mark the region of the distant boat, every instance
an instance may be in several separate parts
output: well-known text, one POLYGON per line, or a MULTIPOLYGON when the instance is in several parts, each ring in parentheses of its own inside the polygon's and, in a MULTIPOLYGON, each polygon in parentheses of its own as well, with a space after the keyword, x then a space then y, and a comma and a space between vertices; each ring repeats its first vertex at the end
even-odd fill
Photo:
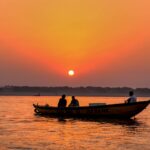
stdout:
POLYGON ((38 93, 33 96, 42 96, 40 95, 42 94, 38 93))
POLYGON ((70 118, 68 117, 81 118, 118 118, 122 119, 127 118, 125 119, 131 118, 137 115, 138 114, 148 106, 150 102, 150 100, 146 101, 142 101, 134 103, 130 103, 126 104, 125 103, 117 104, 113 104, 97 106, 91 106, 73 107, 68 107, 62 108, 54 107, 47 105, 41 106, 43 105, 33 104, 35 113, 41 115, 46 115, 54 117, 63 117, 70 118))

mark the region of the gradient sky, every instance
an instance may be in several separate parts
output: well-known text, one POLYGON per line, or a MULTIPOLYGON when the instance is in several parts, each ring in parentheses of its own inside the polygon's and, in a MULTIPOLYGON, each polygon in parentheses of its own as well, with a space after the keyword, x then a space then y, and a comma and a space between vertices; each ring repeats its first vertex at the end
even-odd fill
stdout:
POLYGON ((140 87, 150 87, 150 0, 127 0, 123 1, 117 0, 57 0, 0 0, 0 86, 7 85, 52 86, 108 86, 115 87, 119 86, 140 87), (74 77, 69 77, 66 72, 70 69, 74 69, 76 73, 74 77))

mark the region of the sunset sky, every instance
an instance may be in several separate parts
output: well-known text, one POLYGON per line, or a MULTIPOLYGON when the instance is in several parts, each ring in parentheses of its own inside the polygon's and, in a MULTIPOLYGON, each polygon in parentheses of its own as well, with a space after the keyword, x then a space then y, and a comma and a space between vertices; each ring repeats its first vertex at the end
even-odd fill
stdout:
POLYGON ((122 87, 126 86, 131 87, 150 87, 150 0, 82 0, 4 0, 0 0, 0 86, 9 85, 49 86, 99 86, 122 87), (75 71, 75 76, 68 76, 67 72, 71 69, 75 71))

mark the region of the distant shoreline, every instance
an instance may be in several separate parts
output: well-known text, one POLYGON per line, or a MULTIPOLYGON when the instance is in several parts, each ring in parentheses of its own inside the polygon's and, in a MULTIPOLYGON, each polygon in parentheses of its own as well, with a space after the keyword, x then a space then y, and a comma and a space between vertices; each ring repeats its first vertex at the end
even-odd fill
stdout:
MULTIPOLYGON (((30 97, 39 97, 52 96, 60 97, 62 95, 43 95, 39 96, 27 95, 0 95, 0 97, 6 96, 7 97, 13 96, 16 97, 14 96, 19 97, 25 96, 30 97)), ((76 95, 74 96, 83 97, 129 97, 127 96, 120 96, 108 95, 110 96, 106 95, 108 96, 104 95, 76 95)), ((140 97, 146 97, 150 98, 150 96, 137 96, 140 97)), ((68 96, 73 96, 71 95, 65 95, 68 96)))
POLYGON ((20 86, 7 86, 3 87, 0 87, 0 96, 33 96, 37 97, 42 96, 59 96, 63 94, 65 94, 68 96, 73 96, 71 95, 79 96, 104 97, 124 97, 128 96, 129 91, 133 90, 138 97, 150 97, 150 89, 148 88, 138 88, 134 89, 129 87, 114 87, 116 88, 108 87, 90 87, 92 86, 84 87, 66 87, 68 86, 60 87, 38 87, 20 86))

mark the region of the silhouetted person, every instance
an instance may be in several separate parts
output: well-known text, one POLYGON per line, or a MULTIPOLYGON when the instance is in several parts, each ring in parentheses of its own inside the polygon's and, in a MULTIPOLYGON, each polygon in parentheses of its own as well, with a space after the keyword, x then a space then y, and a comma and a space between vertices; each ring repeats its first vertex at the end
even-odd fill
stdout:
POLYGON ((66 95, 65 94, 63 95, 62 96, 60 99, 58 103, 58 107, 60 108, 61 107, 66 107, 67 103, 67 100, 65 99, 66 95))
POLYGON ((129 103, 135 103, 137 100, 136 96, 135 96, 133 91, 130 91, 129 94, 129 98, 124 102, 129 103))
POLYGON ((70 105, 69 103, 69 107, 79 107, 79 102, 76 98, 75 100, 75 96, 72 96, 72 99, 70 105))

